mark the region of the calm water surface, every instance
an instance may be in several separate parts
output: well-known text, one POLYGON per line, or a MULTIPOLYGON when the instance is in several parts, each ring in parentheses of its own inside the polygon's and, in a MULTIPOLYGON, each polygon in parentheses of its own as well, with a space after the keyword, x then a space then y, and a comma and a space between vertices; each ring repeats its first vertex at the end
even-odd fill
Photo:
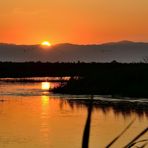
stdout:
MULTIPOLYGON (((18 83, 0 82, 0 148, 82 148, 82 139, 87 117, 88 117, 88 108, 86 105, 79 103, 70 103, 67 99, 89 99, 91 96, 81 96, 59 95, 58 94, 54 95, 52 93, 48 92, 48 88, 52 88, 53 86, 58 84, 52 83, 18 83)), ((148 117, 147 113, 143 112, 139 114, 133 111, 129 112, 118 112, 111 108, 106 109, 94 107, 92 105, 91 119, 90 123, 90 127, 89 148, 104 148, 114 138, 134 119, 136 119, 134 123, 130 128, 112 147, 115 148, 119 148, 125 145, 134 137, 147 127, 148 123, 148 117)), ((145 134, 142 139, 148 138, 148 134, 145 134)), ((95 96, 97 97, 94 99, 106 99, 104 98, 95 96)))

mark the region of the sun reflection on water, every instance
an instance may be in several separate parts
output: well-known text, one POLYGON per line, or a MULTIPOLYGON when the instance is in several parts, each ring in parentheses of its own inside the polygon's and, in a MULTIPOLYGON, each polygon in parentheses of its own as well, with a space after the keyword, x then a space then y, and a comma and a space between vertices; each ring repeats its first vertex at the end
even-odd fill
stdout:
POLYGON ((49 97, 47 96, 41 96, 41 111, 42 109, 41 114, 41 122, 40 127, 41 137, 41 141, 45 144, 49 144, 49 120, 48 122, 49 118, 49 97))
POLYGON ((52 87, 51 86, 50 82, 42 82, 41 85, 42 90, 48 90, 52 87))
POLYGON ((49 97, 47 96, 41 96, 42 98, 41 102, 42 100, 42 109, 48 108, 49 102, 49 97))

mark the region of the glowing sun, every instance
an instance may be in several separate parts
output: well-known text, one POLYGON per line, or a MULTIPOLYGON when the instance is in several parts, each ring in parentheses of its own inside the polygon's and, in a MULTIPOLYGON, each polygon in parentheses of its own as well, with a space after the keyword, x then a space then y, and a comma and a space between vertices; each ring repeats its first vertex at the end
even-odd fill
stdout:
POLYGON ((47 41, 44 41, 40 44, 43 46, 47 46, 47 47, 51 46, 51 43, 47 41))

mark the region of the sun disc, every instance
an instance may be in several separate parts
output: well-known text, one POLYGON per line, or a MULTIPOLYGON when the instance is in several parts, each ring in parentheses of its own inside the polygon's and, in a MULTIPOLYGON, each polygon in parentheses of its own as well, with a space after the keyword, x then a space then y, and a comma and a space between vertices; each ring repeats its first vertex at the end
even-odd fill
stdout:
POLYGON ((44 41, 40 44, 43 46, 51 46, 51 43, 47 41, 44 41))

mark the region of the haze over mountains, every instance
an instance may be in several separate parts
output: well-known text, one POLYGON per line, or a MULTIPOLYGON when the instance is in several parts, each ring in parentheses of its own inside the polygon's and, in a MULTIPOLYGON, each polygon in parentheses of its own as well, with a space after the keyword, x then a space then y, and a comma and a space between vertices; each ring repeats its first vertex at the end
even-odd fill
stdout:
POLYGON ((28 61, 57 62, 75 62, 79 61, 86 62, 110 62, 114 60, 118 61, 119 62, 139 62, 143 61, 143 59, 148 57, 148 43, 138 42, 124 41, 120 41, 122 42, 115 42, 96 45, 79 45, 64 43, 66 44, 60 44, 54 45, 50 47, 43 47, 40 45, 21 45, 9 44, 1 43, 0 46, 0 61, 25 62, 28 61))

